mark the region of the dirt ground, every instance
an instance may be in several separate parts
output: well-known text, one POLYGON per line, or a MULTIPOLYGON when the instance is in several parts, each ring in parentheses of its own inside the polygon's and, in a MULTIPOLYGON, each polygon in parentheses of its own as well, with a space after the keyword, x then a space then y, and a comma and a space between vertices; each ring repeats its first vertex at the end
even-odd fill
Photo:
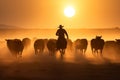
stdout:
POLYGON ((107 58, 96 57, 92 55, 92 57, 89 56, 91 56, 89 52, 90 51, 86 52, 86 56, 82 56, 78 53, 73 54, 71 51, 67 51, 67 53, 61 58, 58 52, 56 56, 50 56, 44 51, 45 52, 44 55, 35 55, 34 52, 33 48, 32 48, 29 50, 24 51, 22 56, 24 57, 20 58, 17 58, 13 57, 7 48, 3 46, 1 46, 0 51, 0 80, 120 80, 120 60, 109 59, 107 58))
POLYGON ((118 63, 112 63, 107 60, 100 61, 98 62, 99 59, 90 59, 82 57, 81 58, 79 62, 74 62, 64 61, 64 58, 60 59, 56 59, 55 57, 51 56, 46 56, 42 57, 38 56, 34 56, 34 58, 32 57, 19 59, 5 60, 3 62, 1 58, 0 67, 0 80, 119 80, 120 78, 120 64, 118 63))

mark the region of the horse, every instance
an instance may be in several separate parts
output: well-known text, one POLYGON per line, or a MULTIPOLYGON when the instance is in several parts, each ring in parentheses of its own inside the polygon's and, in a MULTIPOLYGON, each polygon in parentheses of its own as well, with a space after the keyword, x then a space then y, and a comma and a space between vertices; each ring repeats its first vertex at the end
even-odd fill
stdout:
POLYGON ((62 57, 65 53, 65 49, 67 48, 67 40, 63 37, 59 37, 56 43, 57 45, 57 50, 59 50, 61 54, 62 57))

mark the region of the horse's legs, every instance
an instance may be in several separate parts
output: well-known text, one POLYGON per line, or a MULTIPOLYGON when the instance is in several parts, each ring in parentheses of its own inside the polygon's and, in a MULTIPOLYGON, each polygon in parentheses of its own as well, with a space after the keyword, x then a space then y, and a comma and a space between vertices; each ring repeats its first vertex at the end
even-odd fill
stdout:
POLYGON ((62 49, 63 54, 65 54, 65 49, 62 49))
POLYGON ((20 57, 22 57, 22 51, 20 51, 19 54, 20 57))
POLYGON ((61 48, 60 51, 61 57, 63 57, 63 52, 61 48))
POLYGON ((60 53, 62 53, 62 51, 63 50, 59 49, 60 53))
POLYGON ((65 49, 60 49, 59 51, 60 51, 61 56, 62 58, 65 53, 65 49))

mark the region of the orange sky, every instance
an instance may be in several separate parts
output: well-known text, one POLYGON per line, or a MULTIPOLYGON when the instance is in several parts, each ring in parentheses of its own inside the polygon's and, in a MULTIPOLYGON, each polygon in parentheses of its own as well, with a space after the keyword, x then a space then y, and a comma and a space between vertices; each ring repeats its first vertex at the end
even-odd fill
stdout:
POLYGON ((26 28, 55 28, 60 24, 66 25, 64 26, 67 28, 105 28, 120 27, 120 0, 0 0, 0 24, 5 24, 9 25, 20 26, 26 28), (70 5, 74 7, 76 11, 76 12, 75 16, 71 18, 66 18, 68 17, 64 16, 64 8, 69 5, 70 5))

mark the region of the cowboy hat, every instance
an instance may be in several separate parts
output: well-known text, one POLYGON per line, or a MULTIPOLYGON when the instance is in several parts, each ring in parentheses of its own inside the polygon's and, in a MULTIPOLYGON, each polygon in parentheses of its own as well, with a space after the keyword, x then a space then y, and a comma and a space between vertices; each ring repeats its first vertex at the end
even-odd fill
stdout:
POLYGON ((59 28, 61 28, 65 26, 59 25, 59 28))

